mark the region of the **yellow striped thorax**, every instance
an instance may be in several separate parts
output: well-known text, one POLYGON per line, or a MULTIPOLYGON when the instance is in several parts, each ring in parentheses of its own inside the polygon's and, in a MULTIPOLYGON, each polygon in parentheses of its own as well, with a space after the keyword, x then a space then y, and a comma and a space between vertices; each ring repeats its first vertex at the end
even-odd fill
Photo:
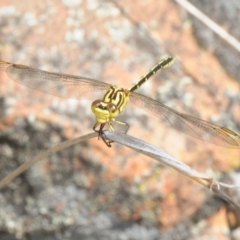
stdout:
MULTIPOLYGON (((127 104, 129 101, 129 97, 130 93, 135 91, 152 76, 162 69, 168 67, 173 64, 174 60, 172 57, 166 57, 157 64, 144 76, 135 84, 129 89, 118 88, 112 85, 111 84, 110 88, 105 95, 103 99, 104 100, 97 100, 93 102, 91 108, 93 113, 95 114, 97 123, 94 128, 95 130, 96 125, 108 123, 111 127, 111 121, 115 119, 125 108, 127 104)), ((109 127, 112 129, 114 128, 109 127)))
POLYGON ((116 117, 124 110, 126 106, 129 101, 129 97, 130 93, 135 91, 136 90, 143 84, 152 76, 162 69, 168 67, 173 64, 174 60, 172 57, 166 57, 157 64, 144 76, 135 84, 129 89, 118 88, 112 85, 111 84, 110 88, 105 95, 103 99, 104 100, 97 100, 93 102, 91 107, 92 111, 95 115, 97 123, 94 127, 95 130, 97 125, 102 124, 109 123, 110 129, 114 130, 111 126, 111 121, 115 120, 116 117))
POLYGON ((91 108, 93 113, 95 114, 97 123, 103 124, 105 123, 109 123, 113 120, 124 110, 126 106, 129 101, 129 90, 121 88, 117 88, 117 87, 111 85, 110 88, 105 95, 104 94, 103 100, 97 100, 93 102, 91 108))

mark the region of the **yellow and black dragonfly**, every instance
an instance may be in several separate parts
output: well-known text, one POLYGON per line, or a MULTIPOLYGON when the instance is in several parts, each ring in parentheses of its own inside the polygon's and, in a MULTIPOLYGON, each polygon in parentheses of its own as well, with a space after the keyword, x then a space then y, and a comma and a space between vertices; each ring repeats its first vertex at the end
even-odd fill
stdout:
POLYGON ((134 104, 170 124, 174 128, 193 137, 221 146, 233 148, 240 148, 240 136, 226 127, 221 127, 203 120, 178 112, 171 108, 161 103, 143 95, 134 92, 152 76, 162 69, 170 66, 175 60, 171 57, 166 57, 155 66, 133 86, 129 89, 121 88, 96 80, 84 77, 77 76, 58 73, 54 73, 45 71, 19 64, 8 63, 4 61, 0 61, 0 71, 4 71, 10 79, 31 88, 50 94, 65 98, 82 99, 98 99, 93 102, 91 108, 96 118, 96 123, 93 128, 105 142, 110 147, 112 142, 105 140, 102 136, 103 130, 106 123, 109 127, 109 130, 114 131, 112 124, 113 121, 122 124, 129 124, 115 120, 121 112, 123 112, 129 100, 134 104))

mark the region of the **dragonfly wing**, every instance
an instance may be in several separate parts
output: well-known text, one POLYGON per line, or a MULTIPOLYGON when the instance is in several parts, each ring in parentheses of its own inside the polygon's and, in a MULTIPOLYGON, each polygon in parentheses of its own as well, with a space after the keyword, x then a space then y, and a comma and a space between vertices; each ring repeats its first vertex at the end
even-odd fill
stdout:
POLYGON ((30 88, 31 88, 50 94, 57 96, 66 98, 81 99, 102 99, 103 96, 109 88, 109 84, 96 80, 72 75, 62 74, 49 72, 30 67, 23 65, 14 64, 6 62, 0 61, 0 71, 6 72, 7 76, 11 79, 30 88))
POLYGON ((240 136, 225 127, 221 127, 197 118, 178 112, 171 108, 159 102, 147 97, 137 93, 131 92, 130 98, 132 103, 161 119, 162 121, 166 122, 176 129, 184 133, 196 138, 216 144, 221 146, 233 148, 240 148, 240 136))

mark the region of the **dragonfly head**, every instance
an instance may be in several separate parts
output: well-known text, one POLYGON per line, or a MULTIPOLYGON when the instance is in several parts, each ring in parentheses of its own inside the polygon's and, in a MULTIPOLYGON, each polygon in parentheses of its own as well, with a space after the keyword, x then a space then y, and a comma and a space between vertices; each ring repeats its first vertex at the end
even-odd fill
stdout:
POLYGON ((108 103, 101 101, 103 100, 97 100, 93 102, 91 108, 93 113, 95 114, 97 122, 100 123, 105 123, 113 121, 111 120, 115 118, 120 114, 118 113, 120 113, 116 105, 112 103, 106 102, 108 103))

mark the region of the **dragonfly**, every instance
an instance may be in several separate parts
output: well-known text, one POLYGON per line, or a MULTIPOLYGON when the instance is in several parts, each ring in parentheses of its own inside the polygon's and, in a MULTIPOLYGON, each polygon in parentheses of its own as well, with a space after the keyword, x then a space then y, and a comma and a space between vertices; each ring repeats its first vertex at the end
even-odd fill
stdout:
POLYGON ((115 120, 124 110, 129 101, 148 112, 154 115, 162 121, 166 122, 176 129, 188 135, 220 146, 232 148, 240 148, 240 136, 228 128, 219 126, 186 114, 179 112, 167 106, 160 102, 141 94, 134 92, 159 71, 172 65, 174 61, 173 57, 168 56, 157 63, 147 74, 140 78, 138 82, 128 89, 122 88, 97 80, 89 78, 59 73, 55 73, 41 70, 23 65, 0 61, 0 71, 4 71, 9 78, 17 82, 30 88, 60 97, 78 99, 95 99, 91 106, 92 111, 95 115, 96 121, 93 130, 99 133, 99 137, 103 139, 106 145, 110 147, 112 142, 103 138, 103 130, 106 124, 110 131, 114 131, 113 122, 128 125, 125 134, 130 126, 126 123, 115 120))

